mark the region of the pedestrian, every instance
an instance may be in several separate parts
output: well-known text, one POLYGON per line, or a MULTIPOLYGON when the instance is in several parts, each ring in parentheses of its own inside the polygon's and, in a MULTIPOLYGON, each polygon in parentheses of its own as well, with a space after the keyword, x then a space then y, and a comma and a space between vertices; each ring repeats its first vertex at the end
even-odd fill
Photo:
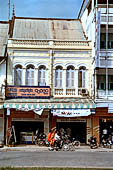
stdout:
POLYGON ((50 142, 50 147, 53 148, 54 146, 55 139, 54 136, 55 138, 56 127, 55 127, 51 129, 51 133, 50 142))
POLYGON ((52 131, 50 130, 48 135, 47 136, 47 140, 50 144, 51 136, 52 131))

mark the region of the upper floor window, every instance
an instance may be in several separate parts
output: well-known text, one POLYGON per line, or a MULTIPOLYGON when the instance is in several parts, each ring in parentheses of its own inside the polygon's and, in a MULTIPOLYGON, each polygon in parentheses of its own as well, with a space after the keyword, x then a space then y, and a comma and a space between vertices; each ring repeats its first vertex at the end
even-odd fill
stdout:
POLYGON ((66 74, 66 87, 72 88, 73 86, 74 88, 74 72, 75 74, 74 67, 73 66, 69 66, 67 69, 66 74))
POLYGON ((14 70, 14 85, 18 86, 21 85, 22 85, 22 66, 21 65, 17 65, 14 70))
POLYGON ((59 67, 56 67, 55 74, 55 87, 62 88, 62 81, 63 71, 61 66, 57 66, 59 67))
POLYGON ((46 86, 46 67, 45 66, 41 66, 39 67, 38 76, 38 82, 39 86, 46 86))
POLYGON ((104 75, 97 75, 97 89, 101 90, 105 90, 106 88, 106 76, 104 75))
POLYGON ((109 90, 113 90, 113 75, 109 75, 108 78, 108 88, 109 90))
POLYGON ((85 86, 86 82, 85 84, 86 78, 86 68, 84 67, 80 67, 78 73, 78 87, 81 88, 85 88, 86 84, 85 86))
POLYGON ((34 85, 34 66, 32 65, 28 65, 26 69, 26 85, 30 86, 34 85))
POLYGON ((108 35, 106 34, 107 30, 106 29, 106 25, 101 25, 100 41, 100 48, 103 49, 113 49, 113 26, 111 25, 108 26, 108 35), (107 44, 106 42, 106 38, 108 37, 107 44))

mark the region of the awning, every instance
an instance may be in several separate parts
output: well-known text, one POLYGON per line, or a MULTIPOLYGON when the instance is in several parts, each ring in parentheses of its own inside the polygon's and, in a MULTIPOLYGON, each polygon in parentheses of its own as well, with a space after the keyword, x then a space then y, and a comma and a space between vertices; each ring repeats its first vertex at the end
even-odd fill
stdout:
POLYGON ((73 98, 53 98, 49 99, 15 99, 5 100, 4 107, 5 108, 10 108, 19 109, 19 110, 23 109, 25 110, 26 108, 26 111, 36 109, 42 109, 40 108, 47 109, 62 109, 60 108, 69 109, 92 109, 96 108, 95 104, 94 103, 91 99, 87 99, 73 98))

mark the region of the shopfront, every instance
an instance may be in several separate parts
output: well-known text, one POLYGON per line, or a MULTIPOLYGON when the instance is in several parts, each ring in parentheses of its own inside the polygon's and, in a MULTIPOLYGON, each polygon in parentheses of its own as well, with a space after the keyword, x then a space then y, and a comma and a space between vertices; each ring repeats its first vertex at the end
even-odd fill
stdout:
POLYGON ((93 114, 93 136, 94 134, 97 138, 99 143, 101 143, 102 139, 104 135, 105 132, 106 134, 107 139, 109 136, 113 136, 113 110, 110 109, 109 106, 107 107, 98 107, 96 108, 96 112, 94 116, 93 114))
POLYGON ((76 108, 71 107, 74 105, 70 104, 70 108, 68 108, 68 107, 64 109, 64 108, 55 109, 51 109, 52 117, 52 126, 56 126, 59 131, 63 128, 63 129, 67 134, 68 129, 69 129, 71 137, 77 139, 75 140, 79 140, 80 142, 85 144, 88 143, 88 140, 92 134, 92 114, 95 114, 95 110, 94 107, 95 107, 93 103, 90 103, 88 107, 88 103, 82 103, 82 99, 80 103, 77 103, 76 101, 76 108), (79 106, 83 105, 82 106, 82 107, 79 106), (94 109, 91 109, 92 108, 94 109))
MULTIPOLYGON (((23 91, 22 88, 18 90, 22 91, 22 96, 24 92, 24 97, 22 98, 13 98, 5 100, 4 107, 7 113, 7 127, 6 131, 8 132, 12 127, 13 127, 15 131, 16 140, 17 144, 22 142, 21 138, 22 134, 25 135, 26 133, 30 133, 32 137, 32 144, 33 142, 33 138, 38 127, 42 131, 47 135, 49 131, 52 127, 57 126, 59 130, 59 128, 71 128, 72 136, 79 139, 81 143, 86 143, 88 142, 88 138, 92 135, 92 116, 95 112, 95 106, 94 102, 90 99, 68 98, 36 98, 38 99, 32 98, 26 98, 25 95, 25 87, 23 91)), ((26 93, 29 94, 28 87, 26 93)), ((8 92, 10 97, 13 95, 8 92)), ((7 133, 7 142, 8 140, 8 136, 9 134, 7 133)), ((12 91, 12 88, 8 89, 12 91)), ((15 92, 14 89, 13 92, 15 92)))

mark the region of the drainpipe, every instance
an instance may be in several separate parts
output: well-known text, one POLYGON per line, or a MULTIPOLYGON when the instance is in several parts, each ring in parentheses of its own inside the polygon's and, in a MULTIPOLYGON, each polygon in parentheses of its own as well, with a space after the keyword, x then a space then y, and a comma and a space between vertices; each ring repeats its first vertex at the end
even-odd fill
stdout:
POLYGON ((55 42, 51 41, 50 40, 49 44, 51 47, 50 52, 49 50, 50 60, 50 84, 51 92, 50 96, 53 97, 53 48, 52 50, 53 46, 53 43, 55 42))
POLYGON ((106 55, 105 59, 106 63, 106 99, 108 95, 108 63, 107 65, 108 61, 107 63, 108 55, 107 51, 108 49, 108 26, 109 18, 108 14, 109 16, 108 11, 109 13, 108 9, 109 5, 108 7, 108 0, 107 1, 107 18, 106 31, 106 55))

